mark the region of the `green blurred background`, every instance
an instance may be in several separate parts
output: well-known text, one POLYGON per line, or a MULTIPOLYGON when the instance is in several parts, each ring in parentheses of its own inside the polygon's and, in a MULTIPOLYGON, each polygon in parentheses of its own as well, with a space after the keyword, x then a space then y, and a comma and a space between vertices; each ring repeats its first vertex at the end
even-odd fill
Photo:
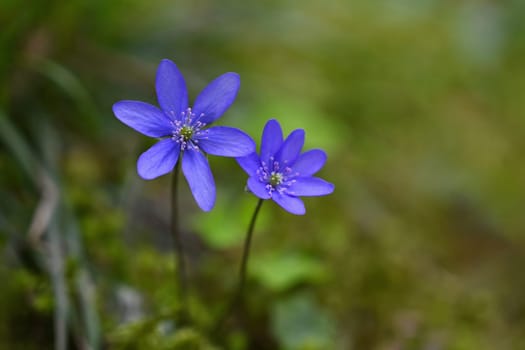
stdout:
POLYGON ((305 0, 233 1, 104 0, 38 1, 1 0, 0 9, 0 349, 374 349, 387 350, 410 349, 525 349, 525 31, 525 2, 477 0, 305 0), (243 128, 257 140, 267 119, 277 117, 287 132, 300 127, 307 131, 306 148, 324 148, 330 157, 320 175, 337 185, 332 196, 306 199, 307 215, 296 217, 266 202, 254 236, 245 314, 218 337, 210 332, 235 287, 244 233, 257 199, 243 191, 246 176, 232 159, 210 157, 217 184, 218 202, 210 215, 199 211, 185 185, 181 194, 183 235, 191 267, 191 310, 197 326, 183 329, 171 319, 177 304, 169 222, 169 175, 153 181, 142 181, 135 172, 136 158, 154 142, 123 125, 112 114, 111 105, 122 98, 155 102, 154 81, 156 67, 163 57, 175 61, 187 79, 191 100, 210 80, 227 71, 239 72, 242 82, 237 101, 218 123, 243 128))

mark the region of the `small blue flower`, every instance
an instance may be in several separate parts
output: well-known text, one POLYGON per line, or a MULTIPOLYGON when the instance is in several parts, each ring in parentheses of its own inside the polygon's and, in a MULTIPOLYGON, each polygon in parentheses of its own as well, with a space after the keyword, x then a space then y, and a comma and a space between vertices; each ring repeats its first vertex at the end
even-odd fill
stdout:
POLYGON ((326 153, 318 148, 300 154, 304 143, 305 132, 301 129, 295 129, 283 142, 283 134, 280 124, 275 120, 269 120, 264 127, 261 143, 260 156, 255 152, 247 156, 236 158, 239 164, 250 177, 247 182, 248 189, 256 196, 262 199, 271 199, 283 208, 292 214, 301 215, 305 214, 304 202, 298 196, 320 196, 332 193, 334 189, 334 185, 322 179, 312 176, 323 167, 327 158, 326 153))
POLYGON ((202 210, 209 211, 214 207, 216 191, 214 180, 205 154, 232 157, 245 156, 255 151, 255 143, 250 137, 239 129, 223 126, 207 127, 216 120, 228 109, 235 99, 240 85, 239 75, 235 73, 226 73, 213 80, 196 98, 193 108, 188 107, 188 96, 184 78, 173 61, 164 58, 158 68, 156 78, 156 92, 160 109, 150 104, 138 101, 119 101, 113 105, 113 112, 120 121, 146 136, 161 138, 158 142, 140 156, 137 163, 138 174, 145 179, 153 179, 172 171, 180 157, 182 157, 182 170, 197 203, 202 210))

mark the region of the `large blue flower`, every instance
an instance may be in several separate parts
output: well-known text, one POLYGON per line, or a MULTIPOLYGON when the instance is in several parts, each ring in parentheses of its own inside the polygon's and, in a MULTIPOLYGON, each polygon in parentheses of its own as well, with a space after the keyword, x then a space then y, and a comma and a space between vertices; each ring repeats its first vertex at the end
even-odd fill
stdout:
POLYGON ((301 129, 295 129, 283 142, 283 134, 280 124, 275 120, 269 120, 266 124, 262 135, 260 156, 255 152, 247 156, 237 158, 237 161, 250 177, 247 182, 247 186, 254 195, 262 199, 271 199, 290 213, 301 215, 305 213, 304 203, 298 196, 320 196, 332 193, 334 189, 334 185, 322 179, 312 176, 324 166, 327 157, 325 152, 319 149, 314 149, 301 154, 301 150, 304 144, 305 131, 301 129))
POLYGON ((139 157, 137 164, 138 174, 145 179, 153 179, 172 171, 179 158, 182 157, 182 170, 197 203, 202 210, 208 211, 213 208, 215 201, 215 183, 205 154, 232 157, 245 156, 255 151, 255 145, 252 139, 239 129, 224 126, 206 127, 221 116, 229 107, 236 97, 240 84, 239 74, 233 73, 226 73, 213 80, 196 98, 193 108, 188 107, 188 96, 184 78, 173 61, 164 58, 158 68, 156 78, 156 91, 160 109, 150 104, 138 101, 119 101, 113 105, 113 112, 120 121, 144 135, 162 139, 139 157))

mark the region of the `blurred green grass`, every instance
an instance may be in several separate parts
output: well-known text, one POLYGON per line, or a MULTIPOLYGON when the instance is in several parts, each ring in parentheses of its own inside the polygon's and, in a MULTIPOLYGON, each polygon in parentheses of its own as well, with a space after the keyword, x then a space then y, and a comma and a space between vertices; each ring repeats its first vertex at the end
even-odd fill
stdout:
POLYGON ((236 102, 219 123, 245 128, 257 141, 266 119, 279 118, 286 131, 304 127, 307 134, 306 148, 324 148, 330 156, 320 175, 337 185, 333 196, 307 199, 307 216, 295 218, 268 202, 255 235, 246 332, 231 330, 221 342, 226 348, 339 349, 519 349, 525 347, 525 280, 521 268, 525 262, 525 151, 525 6, 522 1, 332 1, 326 2, 285 0, 254 3, 231 1, 30 1, 22 7, 19 1, 7 0, 0 3, 0 251, 0 278, 6 281, 0 291, 0 349, 52 349, 63 326, 71 348, 120 348, 144 335, 137 348, 186 348, 193 342, 204 349, 215 339, 203 339, 234 288, 244 230, 256 201, 243 191, 245 176, 232 159, 210 158, 218 188, 218 208, 210 215, 199 212, 187 190, 183 191, 185 241, 189 249, 194 293, 191 308, 203 330, 172 333, 165 318, 176 306, 169 232, 168 178, 145 182, 135 174, 135 160, 152 142, 119 123, 112 115, 111 104, 124 98, 154 102, 154 73, 160 58, 170 58, 178 64, 187 79, 191 99, 213 78, 229 70, 241 74, 242 86, 236 102), (58 244, 60 254, 51 254, 52 236, 58 244), (49 187, 57 191, 56 203, 48 199, 49 187), (42 227, 34 230, 35 217, 42 227), (57 306, 66 300, 66 310, 57 306))

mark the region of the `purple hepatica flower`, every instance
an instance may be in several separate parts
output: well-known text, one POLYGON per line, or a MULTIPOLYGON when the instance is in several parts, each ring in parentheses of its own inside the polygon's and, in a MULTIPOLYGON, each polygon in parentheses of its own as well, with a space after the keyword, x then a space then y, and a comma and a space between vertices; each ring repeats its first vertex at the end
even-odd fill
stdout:
POLYGON ((305 214, 304 202, 298 196, 320 196, 332 193, 334 189, 334 185, 322 179, 312 176, 323 167, 327 157, 324 151, 316 149, 300 154, 304 142, 305 132, 301 129, 296 129, 283 142, 283 134, 279 123, 275 120, 269 120, 265 126, 262 136, 260 153, 260 157, 255 152, 247 156, 238 158, 237 161, 250 177, 247 182, 248 189, 256 196, 262 199, 271 199, 290 213, 300 215, 305 214))
POLYGON ((239 129, 222 126, 206 128, 223 114, 233 102, 239 89, 240 81, 238 73, 225 73, 214 80, 197 96, 193 108, 188 107, 188 98, 185 80, 175 64, 167 59, 163 59, 158 68, 156 78, 156 91, 160 109, 150 104, 138 101, 119 101, 113 105, 113 112, 120 121, 144 135, 162 139, 139 157, 137 164, 138 174, 145 179, 153 179, 172 171, 181 155, 182 157, 182 170, 197 203, 202 210, 208 211, 213 208, 215 200, 215 183, 205 153, 221 156, 232 157, 245 156, 255 151, 255 145, 252 139, 239 129))

